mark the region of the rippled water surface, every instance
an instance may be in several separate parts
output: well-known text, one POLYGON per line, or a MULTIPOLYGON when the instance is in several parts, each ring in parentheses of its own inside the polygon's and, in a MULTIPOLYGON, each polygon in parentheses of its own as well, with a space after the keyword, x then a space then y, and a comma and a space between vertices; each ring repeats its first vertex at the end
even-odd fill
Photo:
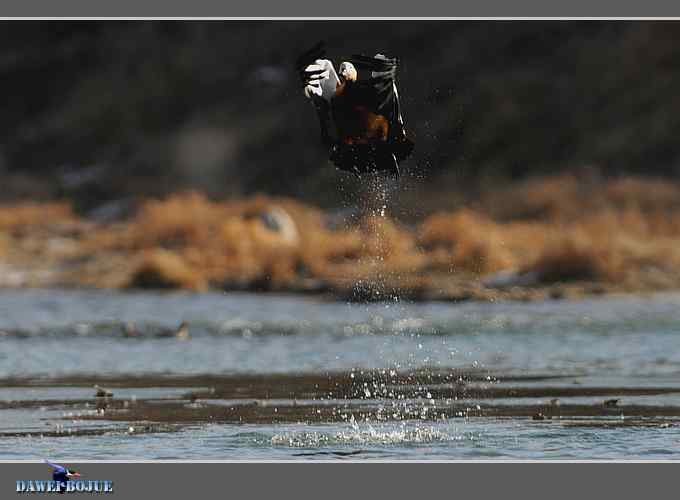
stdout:
POLYGON ((680 295, 608 297, 575 302, 505 303, 345 304, 310 298, 250 294, 118 293, 84 291, 0 291, 0 458, 109 459, 348 459, 677 458, 680 448, 680 295), (94 385, 103 386, 113 394, 96 398, 94 385))

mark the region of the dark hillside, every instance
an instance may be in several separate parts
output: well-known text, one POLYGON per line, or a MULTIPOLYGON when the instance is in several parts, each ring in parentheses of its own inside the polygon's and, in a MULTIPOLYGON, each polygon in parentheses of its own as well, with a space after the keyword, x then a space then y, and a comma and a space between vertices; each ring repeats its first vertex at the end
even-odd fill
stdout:
POLYGON ((216 197, 259 192, 293 196, 325 206, 339 204, 338 178, 317 142, 318 132, 314 112, 304 99, 291 63, 298 53, 321 38, 327 40, 334 59, 357 52, 386 51, 402 57, 400 84, 406 121, 418 144, 409 168, 434 205, 462 186, 592 165, 607 175, 626 173, 677 176, 680 166, 680 103, 675 94, 680 75, 680 24, 671 22, 532 21, 444 22, 353 21, 349 22, 178 22, 4 21, 0 27, 0 84, 5 97, 0 120, 0 170, 3 180, 2 199, 70 197, 87 209, 107 200, 140 195, 157 195, 193 187, 216 197))

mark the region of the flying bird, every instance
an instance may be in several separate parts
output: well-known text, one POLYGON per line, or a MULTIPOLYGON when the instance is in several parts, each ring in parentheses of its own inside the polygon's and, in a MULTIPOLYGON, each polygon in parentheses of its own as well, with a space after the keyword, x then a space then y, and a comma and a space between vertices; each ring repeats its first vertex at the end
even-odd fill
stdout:
POLYGON ((53 481, 61 483, 62 487, 59 493, 64 493, 66 487, 66 483, 72 478, 77 478, 82 476, 79 473, 72 469, 69 469, 63 466, 44 460, 53 470, 53 474, 52 475, 53 481))
POLYGON ((320 42, 297 59, 296 68, 302 80, 305 95, 313 104, 318 115, 322 142, 329 150, 329 159, 340 169, 360 175, 368 172, 387 171, 399 176, 399 163, 410 155, 415 144, 407 137, 401 112, 396 81, 398 60, 379 53, 374 56, 355 55, 340 63, 337 73, 332 62, 325 58, 325 44, 320 42))

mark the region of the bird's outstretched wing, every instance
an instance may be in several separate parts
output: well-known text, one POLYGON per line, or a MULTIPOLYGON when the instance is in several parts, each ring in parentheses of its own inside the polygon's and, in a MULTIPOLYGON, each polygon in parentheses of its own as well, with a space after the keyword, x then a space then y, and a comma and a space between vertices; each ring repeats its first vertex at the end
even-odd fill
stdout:
POLYGON ((296 70, 302 81, 305 96, 313 103, 318 115, 322 141, 329 149, 334 142, 331 136, 331 119, 330 101, 336 92, 339 79, 331 61, 324 59, 325 53, 325 42, 318 42, 315 46, 298 57, 295 64, 296 70))
POLYGON ((325 42, 321 41, 305 52, 298 57, 295 62, 295 68, 303 83, 305 86, 307 83, 307 77, 305 73, 306 68, 317 60, 322 58, 325 54, 325 42))
POLYGON ((325 54, 325 46, 324 42, 319 42, 314 47, 303 54, 296 60, 296 69, 303 83, 305 96, 310 99, 314 100, 314 97, 320 97, 329 102, 335 94, 339 80, 338 76, 331 61, 324 58, 325 54))
POLYGON ((374 57, 359 55, 352 56, 351 61, 359 71, 360 76, 370 71, 370 77, 363 79, 361 83, 370 89, 373 95, 372 104, 376 113, 384 116, 390 121, 391 137, 403 136, 404 125, 399 103, 399 98, 396 83, 396 79, 398 64, 398 58, 391 58, 377 53, 374 57))
POLYGON ((45 463, 48 465, 52 468, 53 468, 55 473, 66 473, 67 469, 64 467, 60 465, 53 463, 52 463, 45 459, 45 463))
POLYGON ((392 149, 399 162, 411 154, 414 144, 406 135, 404 121, 402 116, 396 80, 399 62, 397 58, 391 58, 381 54, 377 54, 373 57, 361 55, 352 56, 351 61, 359 71, 360 75, 370 72, 370 77, 362 79, 360 83, 366 87, 366 94, 369 95, 374 112, 386 117, 390 125, 388 141, 392 144, 392 149))

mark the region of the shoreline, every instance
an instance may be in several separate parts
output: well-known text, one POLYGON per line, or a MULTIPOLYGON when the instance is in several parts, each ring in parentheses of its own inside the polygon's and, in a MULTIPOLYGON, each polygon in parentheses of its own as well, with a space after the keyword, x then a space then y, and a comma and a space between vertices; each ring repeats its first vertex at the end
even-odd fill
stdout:
POLYGON ((0 436, 84 436, 115 432, 130 434, 174 432, 190 425, 216 424, 237 424, 336 423, 368 423, 415 422, 479 418, 526 420, 535 425, 547 424, 583 427, 674 427, 680 425, 680 408, 672 400, 680 391, 678 386, 660 386, 656 387, 553 385, 560 376, 517 377, 479 370, 441 369, 437 371, 402 372, 385 375, 384 370, 363 371, 355 377, 346 372, 279 374, 103 376, 9 379, 0 380, 1 388, 91 388, 93 383, 104 383, 112 390, 105 396, 94 395, 55 399, 31 399, 7 401, 0 404, 0 410, 32 411, 38 408, 55 409, 66 413, 51 416, 46 429, 32 430, 0 429, 0 436), (131 388, 157 390, 164 387, 175 389, 174 395, 119 396, 118 391, 131 388), (102 421, 103 427, 87 427, 86 422, 102 421), (645 396, 657 396, 659 401, 645 403, 645 396), (366 384, 378 392, 366 392, 366 384), (67 428, 59 423, 73 421, 67 428))
POLYGON ((335 289, 328 285, 314 282, 309 285, 265 287, 260 285, 250 286, 219 287, 196 289, 176 287, 101 287, 86 284, 54 283, 38 283, 26 286, 4 286, 0 284, 0 292, 25 291, 107 292, 124 294, 128 293, 187 294, 191 295, 210 294, 247 294, 251 295, 297 297, 304 298, 311 297, 327 302, 372 303, 406 302, 417 303, 433 302, 446 303, 489 302, 531 302, 561 300, 569 301, 598 298, 666 295, 680 293, 680 286, 632 288, 614 284, 606 284, 595 282, 571 283, 559 283, 538 287, 529 287, 517 286, 502 288, 486 288, 478 281, 450 280, 446 287, 438 288, 405 289, 380 287, 380 294, 370 293, 376 289, 371 287, 368 293, 363 289, 335 289))

